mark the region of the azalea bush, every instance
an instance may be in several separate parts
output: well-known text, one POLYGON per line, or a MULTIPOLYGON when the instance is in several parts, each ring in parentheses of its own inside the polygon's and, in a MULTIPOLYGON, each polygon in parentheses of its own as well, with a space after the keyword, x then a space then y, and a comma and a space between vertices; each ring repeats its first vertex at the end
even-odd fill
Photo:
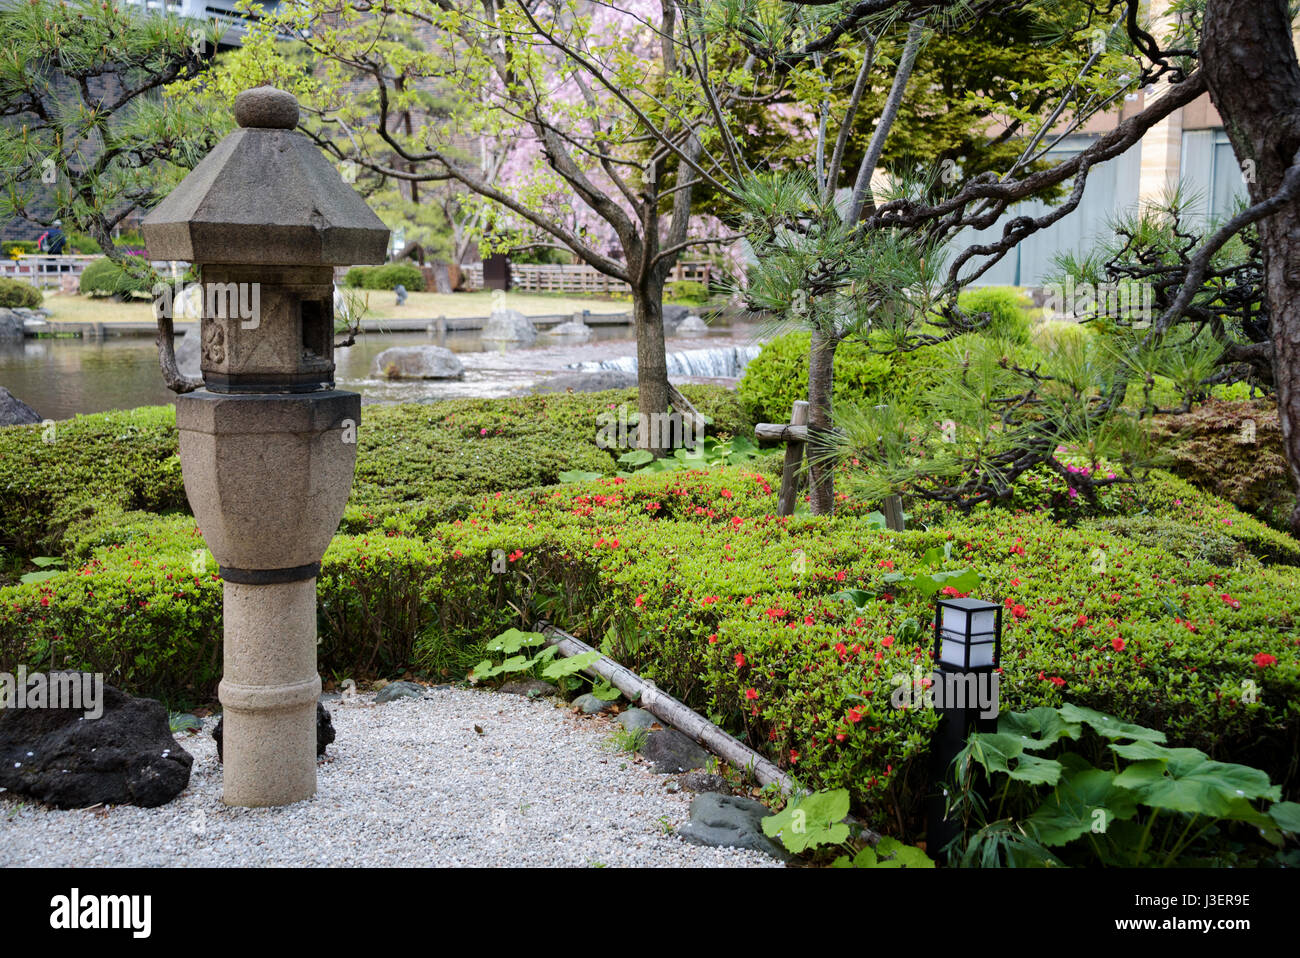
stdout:
MULTIPOLYGON (((1226 567, 1101 529, 1065 527, 1048 514, 980 508, 968 516, 932 513, 927 530, 885 532, 866 506, 849 505, 833 520, 776 516, 775 476, 739 465, 699 471, 615 477, 524 491, 465 496, 451 513, 435 500, 387 510, 356 507, 325 555, 319 582, 320 670, 329 677, 418 673, 442 680, 461 677, 490 654, 486 642, 545 618, 582 637, 748 741, 812 787, 848 789, 856 809, 876 826, 905 837, 918 833, 934 712, 892 707, 892 691, 931 668, 932 598, 913 584, 926 577, 954 595, 974 586, 972 578, 936 574, 968 570, 978 576, 978 594, 1004 603, 1003 704, 1017 711, 1074 702, 1165 732, 1171 742, 1260 767, 1292 795, 1300 722, 1293 565, 1263 563, 1248 551, 1226 567)), ((82 530, 71 543, 68 568, 39 583, 0 589, 0 664, 44 662, 104 671, 128 688, 178 701, 212 694, 220 663, 220 586, 209 558, 195 570, 203 543, 190 517, 137 513, 82 530)), ((1190 524, 1217 516, 1213 498, 1192 490, 1190 524)))

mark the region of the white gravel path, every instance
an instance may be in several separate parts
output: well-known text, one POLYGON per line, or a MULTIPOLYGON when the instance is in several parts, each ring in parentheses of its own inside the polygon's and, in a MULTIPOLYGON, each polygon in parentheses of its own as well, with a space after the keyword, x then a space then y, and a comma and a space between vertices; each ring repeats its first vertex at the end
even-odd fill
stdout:
POLYGON ((691 846, 664 830, 687 822, 692 792, 668 793, 667 779, 613 746, 610 719, 579 717, 549 701, 483 691, 442 688, 428 690, 423 699, 400 699, 375 707, 369 695, 327 704, 338 735, 318 769, 318 791, 314 799, 274 809, 231 809, 220 801, 221 774, 208 718, 201 733, 177 737, 195 759, 189 786, 169 804, 150 810, 128 805, 63 812, 0 792, 0 864, 26 866, 482 866, 779 867, 778 862, 759 852, 691 846))

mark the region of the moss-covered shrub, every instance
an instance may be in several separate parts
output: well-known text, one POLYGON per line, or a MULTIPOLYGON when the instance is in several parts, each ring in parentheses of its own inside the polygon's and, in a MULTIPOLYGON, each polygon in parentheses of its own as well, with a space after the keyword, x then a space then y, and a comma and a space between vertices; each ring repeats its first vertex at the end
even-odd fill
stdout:
POLYGON ((160 512, 185 506, 172 406, 143 408, 81 416, 46 427, 39 424, 0 429, 0 545, 24 556, 61 553, 61 539, 70 524, 96 515, 138 509, 160 512))
POLYGON ((400 284, 410 292, 424 291, 425 287, 424 275, 418 267, 408 262, 402 262, 371 266, 359 266, 350 268, 345 277, 345 286, 375 290, 393 290, 400 284))
MULTIPOLYGON (((794 332, 776 337, 765 344, 757 357, 750 361, 737 387, 744 412, 758 422, 789 422, 793 401, 807 399, 809 358, 811 334, 807 332, 794 332)), ((863 342, 845 342, 837 348, 835 358, 834 396, 836 401, 869 401, 880 397, 890 385, 888 381, 894 366, 890 358, 873 352, 863 342)))
POLYGON ((990 317, 989 325, 981 332, 1020 344, 1030 342, 1030 325, 1029 316, 1024 306, 1025 298, 1019 289, 1012 287, 982 287, 968 289, 959 294, 958 306, 967 313, 988 313, 990 317))
POLYGON ((0 307, 9 308, 37 308, 43 303, 43 295, 40 290, 23 281, 0 277, 0 307))
POLYGON ((150 290, 150 285, 147 280, 136 277, 107 257, 103 257, 90 262, 82 272, 79 283, 80 292, 91 297, 124 296, 135 294, 147 294, 150 290))
POLYGON ((0 244, 0 254, 6 259, 13 259, 15 252, 26 255, 35 254, 37 251, 37 243, 33 240, 8 240, 0 244))

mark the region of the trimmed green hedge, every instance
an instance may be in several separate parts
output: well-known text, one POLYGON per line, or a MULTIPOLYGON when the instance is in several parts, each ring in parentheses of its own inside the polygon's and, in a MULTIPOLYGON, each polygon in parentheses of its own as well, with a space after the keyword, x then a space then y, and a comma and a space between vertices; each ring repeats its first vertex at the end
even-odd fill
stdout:
MULTIPOLYGON (((345 527, 369 513, 406 509, 413 503, 429 503, 437 510, 455 509, 460 497, 555 483, 561 472, 580 469, 612 475, 618 468, 614 458, 622 452, 596 446, 597 417, 618 417, 620 405, 636 413, 635 389, 589 394, 557 394, 494 400, 453 400, 434 403, 366 407, 358 432, 358 463, 345 527)), ((179 462, 172 406, 85 415, 47 427, 36 425, 0 429, 0 546, 24 557, 61 554, 69 526, 106 513, 110 518, 123 511, 188 511, 179 462)), ((724 437, 749 428, 733 393, 715 386, 684 386, 683 393, 714 422, 713 430, 724 437)))
POLYGON ((0 277, 0 307, 11 308, 35 308, 41 306, 43 299, 43 293, 35 287, 23 281, 0 277))
MULTIPOLYGON (((1017 709, 1071 701, 1162 729, 1175 741, 1264 768, 1295 794, 1290 758, 1300 735, 1300 670, 1296 648, 1295 567, 1263 566, 1248 556, 1227 567, 1103 529, 1066 528, 1046 517, 985 508, 925 532, 878 533, 863 516, 776 519, 772 477, 739 466, 702 473, 647 475, 463 499, 459 516, 439 515, 438 503, 354 518, 351 534, 336 536, 325 557, 319 583, 320 668, 326 676, 395 674, 412 666, 438 679, 458 676, 482 655, 482 643, 508 626, 545 617, 588 639, 745 739, 812 784, 847 787, 877 823, 916 817, 933 713, 895 710, 887 702, 898 681, 929 664, 930 602, 884 578, 889 571, 915 572, 926 549, 950 544, 954 567, 968 566, 984 577, 978 594, 1005 600, 1003 708, 1017 709), (830 596, 849 587, 873 596, 860 611, 830 596), (507 557, 506 573, 492 573, 493 553, 507 557)), ((211 695, 220 667, 220 586, 209 556, 201 573, 192 564, 203 543, 190 518, 133 514, 77 539, 73 568, 44 582, 0 590, 0 660, 93 668, 134 690, 188 703, 211 695)))
POLYGON ((423 272, 416 266, 410 263, 403 262, 372 266, 358 266, 350 268, 345 277, 345 286, 375 290, 394 290, 397 285, 402 285, 411 293, 425 290, 425 281, 423 272))
MULTIPOLYGON (((1300 725, 1300 612, 1295 601, 1300 544, 1182 480, 1159 472, 1144 486, 1105 493, 1102 515, 1087 515, 1045 484, 1027 491, 1020 512, 980 506, 967 515, 912 507, 927 530, 886 534, 853 504, 834 519, 776 518, 776 478, 770 470, 743 467, 616 478, 614 457, 594 444, 596 415, 635 401, 632 392, 368 408, 359 433, 358 481, 341 530, 326 552, 318 582, 319 668, 329 678, 419 673, 441 680, 459 677, 484 656, 483 643, 506 628, 548 619, 583 637, 743 738, 811 785, 850 788, 857 805, 878 827, 918 821, 933 712, 894 709, 888 701, 896 686, 929 665, 932 603, 888 574, 917 572, 927 549, 950 546, 949 570, 968 566, 983 577, 977 594, 1005 602, 1003 708, 1019 710, 1071 701, 1166 731, 1173 741, 1265 769, 1294 797, 1300 725), (561 472, 587 466, 606 479, 547 487, 561 472), (868 596, 861 610, 831 596, 850 588, 868 596)), ((104 672, 114 684, 182 706, 211 700, 220 671, 221 585, 192 518, 184 513, 168 408, 78 417, 45 445, 38 426, 0 432, 0 526, 68 559, 68 568, 42 582, 0 588, 0 666, 75 667, 104 672)), ((688 395, 724 434, 744 426, 734 395, 696 387, 688 395)))
POLYGON ((92 261, 83 271, 79 281, 80 292, 91 297, 126 296, 135 293, 147 293, 151 290, 148 281, 134 277, 116 263, 106 257, 92 261))

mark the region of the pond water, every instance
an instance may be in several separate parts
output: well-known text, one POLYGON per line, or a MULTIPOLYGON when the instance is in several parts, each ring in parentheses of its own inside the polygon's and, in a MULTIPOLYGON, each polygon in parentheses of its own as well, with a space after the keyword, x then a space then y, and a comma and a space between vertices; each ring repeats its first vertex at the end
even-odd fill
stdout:
MULTIPOLYGON (((582 345, 546 345, 542 336, 537 347, 508 351, 484 350, 477 331, 452 331, 441 337, 422 332, 361 334, 355 345, 336 351, 336 381, 339 388, 360 392, 367 402, 406 402, 453 398, 506 396, 554 373, 575 368, 634 368, 635 344, 630 326, 593 326, 593 341, 582 345), (457 353, 465 367, 465 379, 458 381, 391 382, 373 374, 372 363, 377 354, 394 345, 441 344, 457 353)), ((20 343, 0 343, 0 383, 45 418, 61 420, 79 414, 171 402, 174 396, 162 383, 152 337, 122 337, 99 340, 71 338, 28 339, 20 343)), ((674 382, 729 381, 739 374, 739 365, 757 352, 758 327, 735 325, 694 337, 669 339, 668 352, 681 354, 669 371, 674 382)))

